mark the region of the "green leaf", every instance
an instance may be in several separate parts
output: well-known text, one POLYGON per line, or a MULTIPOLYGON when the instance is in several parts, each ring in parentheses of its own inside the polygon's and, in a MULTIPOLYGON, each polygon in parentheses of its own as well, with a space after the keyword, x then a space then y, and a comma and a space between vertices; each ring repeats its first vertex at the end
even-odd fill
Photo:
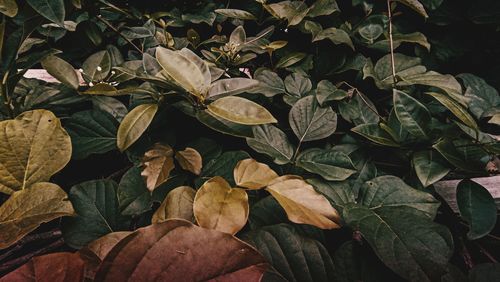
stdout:
POLYGON ((357 92, 349 101, 342 101, 339 105, 339 112, 344 119, 348 121, 357 125, 368 123, 378 123, 380 119, 376 108, 374 104, 363 93, 357 92))
POLYGON ((85 80, 93 82, 97 81, 98 82, 103 81, 107 77, 111 70, 112 65, 110 53, 106 51, 101 51, 92 55, 85 60, 82 66, 82 71, 83 69, 82 75, 85 80))
POLYGON ((11 194, 18 190, 23 190, 38 182, 44 182, 49 181, 50 177, 65 167, 71 157, 71 141, 69 136, 66 131, 62 128, 60 121, 52 112, 45 110, 26 111, 20 115, 15 119, 0 122, 0 192, 8 194, 11 194))
POLYGON ((500 263, 483 263, 478 265, 477 265, 472 268, 469 273, 469 280, 467 281, 474 282, 486 282, 495 281, 500 275, 500 263))
POLYGON ((27 3, 38 13, 47 19, 57 24, 62 27, 64 27, 65 11, 64 0, 26 0, 27 3))
POLYGON ((428 15, 423 6, 418 0, 394 0, 401 3, 402 3, 407 6, 414 10, 426 18, 428 18, 428 15))
POLYGON ((322 80, 318 83, 316 91, 316 97, 321 106, 322 105, 327 102, 331 101, 335 101, 342 100, 347 97, 348 97, 348 93, 345 91, 341 89, 339 89, 329 81, 327 80, 322 80))
POLYGON ((250 158, 250 156, 244 151, 229 151, 224 153, 218 157, 209 161, 203 168, 200 176, 204 181, 216 176, 220 176, 229 182, 233 187, 235 184, 235 179, 234 181, 233 171, 239 161, 250 158))
POLYGON ((500 106, 500 96, 495 88, 486 83, 486 81, 474 75, 470 74, 461 74, 457 76, 463 82, 464 86, 467 90, 465 96, 471 100, 467 104, 469 109, 474 116, 478 119, 484 117, 491 116, 490 112, 491 109, 500 106))
POLYGON ((497 210, 494 198, 492 196, 489 191, 479 184, 473 181, 464 178, 457 186, 457 203, 461 217, 469 223, 470 229, 467 235, 468 239, 475 240, 483 237, 490 233, 496 225, 497 217, 497 210))
POLYGON ((443 90, 457 101, 461 103, 465 103, 465 100, 462 94, 462 88, 458 81, 451 75, 444 75, 433 71, 429 71, 424 73, 409 75, 403 78, 404 79, 396 84, 399 86, 410 86, 416 84, 429 86, 439 88, 443 90))
POLYGON ((319 242, 308 237, 301 235, 291 226, 287 224, 279 224, 265 227, 243 234, 243 240, 254 246, 279 273, 288 281, 333 281, 334 273, 333 263, 326 248, 319 242))
POLYGON ((55 56, 49 56, 44 58, 41 62, 42 67, 47 70, 47 72, 65 85, 74 89, 77 89, 79 85, 79 80, 77 75, 73 67, 68 63, 62 59, 55 56))
POLYGON ((259 83, 257 80, 245 78, 231 78, 227 79, 222 79, 215 82, 211 85, 210 89, 206 98, 209 99, 218 99, 226 96, 230 96, 240 94, 248 91, 256 87, 259 83))
POLYGON ((74 216, 74 211, 72 205, 68 198, 67 194, 57 184, 43 182, 33 184, 31 187, 13 193, 0 207, 0 250, 8 247, 35 229, 41 224, 63 216, 74 216))
POLYGON ((121 214, 126 215, 137 216, 150 210, 152 205, 151 194, 150 190, 146 187, 146 183, 141 175, 141 169, 137 167, 132 167, 122 177, 117 188, 117 197, 121 214))
POLYGON ((265 125, 261 126, 257 126, 253 127, 253 138, 247 138, 247 143, 250 147, 256 151, 267 155, 273 158, 274 162, 278 164, 285 164, 290 162, 293 156, 294 150, 294 146, 290 142, 287 137, 285 133, 276 127, 272 125, 265 125))
POLYGON ((17 15, 18 11, 18 7, 15 0, 0 0, 0 13, 12 18, 13 17, 17 15))
POLYGON ((320 107, 317 102, 314 96, 306 96, 295 103, 289 113, 289 122, 292 129, 298 139, 302 142, 317 140, 325 138, 333 134, 336 129, 337 123, 337 114, 333 111, 331 107, 320 107))
MULTIPOLYGON (((378 88, 383 89, 391 89, 394 82, 392 72, 391 56, 392 55, 388 54, 377 61, 374 68, 370 60, 363 69, 364 78, 370 77, 374 78, 376 84, 378 88)), ((421 60, 418 58, 410 57, 399 53, 395 53, 394 56, 395 68, 395 72, 397 77, 404 78, 411 75, 421 74, 426 72, 426 68, 421 65, 421 60)))
POLYGON ((350 158, 345 153, 338 151, 315 148, 311 148, 301 153, 297 159, 297 166, 301 167, 310 172, 318 174, 327 180, 332 181, 339 181, 344 180, 356 172, 355 168, 350 158))
POLYGON ((309 92, 312 88, 312 84, 310 79, 299 73, 293 73, 285 78, 284 82, 286 91, 290 94, 295 96, 298 97, 302 97, 309 92))
POLYGON ((426 187, 440 180, 448 174, 451 170, 446 162, 436 151, 432 150, 425 150, 423 151, 419 151, 414 153, 412 159, 412 163, 416 172, 417 176, 424 187, 426 187))
POLYGON ((481 167, 477 167, 472 163, 468 162, 464 157, 462 153, 458 151, 453 142, 447 139, 442 139, 437 143, 433 145, 433 148, 437 150, 448 162, 460 169, 467 171, 484 173, 483 168, 481 167))
POLYGON ((143 104, 136 107, 125 116, 118 129, 117 136, 117 147, 122 151, 126 150, 127 148, 140 138, 140 137, 145 131, 148 127, 153 119, 158 109, 158 104, 143 104))
POLYGON ((251 126, 235 123, 222 118, 216 116, 205 110, 206 111, 200 111, 196 114, 196 118, 202 123, 208 127, 216 131, 226 134, 238 137, 242 137, 244 138, 253 136, 252 132, 252 128, 251 126))
POLYGON ((414 98, 404 92, 395 89, 393 92, 393 100, 395 113, 402 126, 412 135, 426 139, 428 138, 427 131, 427 126, 429 125, 431 118, 430 112, 428 110, 424 105, 414 98))
POLYGON ((109 233, 127 229, 127 220, 120 215, 116 190, 118 185, 113 180, 93 180, 78 184, 72 187, 69 194, 69 198, 75 209, 77 216, 73 218, 67 218, 63 220, 62 229, 65 242, 70 246, 78 249, 84 247, 89 243, 109 233))
POLYGON ((386 146, 397 147, 401 147, 393 138, 390 134, 379 126, 379 124, 373 123, 369 123, 365 124, 362 124, 350 129, 354 132, 366 138, 375 143, 386 146))
POLYGON ((370 208, 356 204, 350 204, 343 210, 343 218, 350 227, 359 231, 367 241, 384 264, 405 279, 412 281, 436 281, 447 272, 447 263, 453 252, 453 243, 451 234, 445 227, 435 223, 427 216, 420 211, 410 207, 404 206, 395 207, 385 206, 370 208))
MULTIPOLYGON (((430 51, 431 45, 424 34, 420 32, 415 32, 407 34, 393 34, 393 43, 394 49, 398 48, 402 43, 413 43, 418 44, 430 51)), ((369 46, 371 48, 387 52, 391 51, 390 50, 390 39, 383 39, 385 40, 380 40, 369 46)), ((379 29, 383 31, 382 28, 379 29)))
POLYGON ((255 16, 248 12, 243 10, 235 9, 218 9, 214 10, 215 13, 228 17, 243 20, 256 20, 257 18, 255 16))
POLYGON ((309 17, 313 17, 324 16, 329 15, 336 12, 339 12, 340 10, 335 0, 315 0, 317 1, 311 6, 309 11, 307 15, 309 17))
POLYGON ((345 31, 341 29, 333 27, 329 27, 331 28, 327 28, 320 31, 313 37, 312 42, 320 41, 325 39, 329 39, 332 42, 337 45, 340 44, 344 44, 348 45, 351 49, 355 49, 352 41, 348 33, 345 31))
POLYGON ((457 102, 450 98, 442 94, 433 92, 431 93, 425 93, 435 98, 439 102, 448 109, 461 121, 466 125, 472 128, 477 129, 478 129, 478 126, 476 122, 473 117, 469 114, 465 108, 457 102))
POLYGON ((208 111, 217 116, 235 123, 249 125, 255 125, 271 123, 276 123, 277 121, 267 109, 250 100, 244 98, 233 96, 228 96, 217 100, 208 105, 208 111))
POLYGON ((279 69, 280 68, 286 68, 291 66, 295 64, 304 59, 307 55, 306 53, 298 52, 293 52, 283 57, 276 63, 275 68, 279 69))
POLYGON ((119 125, 115 118, 106 112, 99 110, 91 110, 89 111, 77 112, 70 117, 65 123, 65 127, 71 137, 73 149, 72 157, 75 159, 83 159, 92 154, 101 154, 116 149, 116 138, 118 126, 119 125))
POLYGON ((269 4, 263 4, 264 8, 272 15, 276 18, 281 19, 286 19, 288 22, 288 26, 296 25, 300 23, 308 13, 310 9, 307 6, 304 2, 298 1, 281 1, 281 2, 269 4))
POLYGON ((352 188, 348 181, 326 181, 318 179, 307 179, 306 181, 314 187, 316 191, 317 191, 324 195, 340 213, 344 206, 349 203, 352 203, 356 201, 356 197, 352 188))
POLYGON ((284 82, 276 73, 266 69, 259 71, 258 69, 254 75, 254 79, 259 81, 258 86, 249 90, 250 93, 258 93, 266 96, 267 97, 272 97, 278 94, 286 93, 284 82))

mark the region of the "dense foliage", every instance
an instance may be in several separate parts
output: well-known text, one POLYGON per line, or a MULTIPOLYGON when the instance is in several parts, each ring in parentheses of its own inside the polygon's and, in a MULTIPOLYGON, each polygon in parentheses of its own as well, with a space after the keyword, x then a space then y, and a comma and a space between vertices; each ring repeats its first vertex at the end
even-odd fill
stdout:
MULTIPOLYGON (((183 280, 223 279, 237 281, 286 281, 431 281, 492 280, 499 279, 497 205, 489 191, 469 178, 498 173, 499 159, 500 89, 500 3, 493 0, 403 0, 213 1, 0 0, 1 109, 0 113, 0 239, 0 261, 14 259, 28 237, 48 229, 61 230, 65 246, 57 245, 58 253, 37 257, 0 280, 10 281, 30 276, 62 281, 183 280), (444 179, 460 179, 456 194, 458 210, 454 211, 434 189, 434 184, 444 179), (43 68, 60 82, 55 84, 24 76, 29 69, 43 68)), ((15 265, 0 269, 6 275, 15 265)))

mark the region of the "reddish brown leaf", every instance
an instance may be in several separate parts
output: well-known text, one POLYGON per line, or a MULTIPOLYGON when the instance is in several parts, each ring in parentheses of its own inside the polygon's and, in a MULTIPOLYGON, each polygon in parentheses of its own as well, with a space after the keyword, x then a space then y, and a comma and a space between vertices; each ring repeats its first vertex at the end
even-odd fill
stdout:
POLYGON ((175 157, 183 169, 191 172, 196 175, 198 175, 201 173, 202 165, 202 158, 198 151, 192 148, 187 147, 185 150, 177 152, 175 155, 175 157))
POLYGON ((167 181, 171 171, 174 167, 173 155, 173 151, 171 147, 167 145, 155 144, 151 149, 144 154, 143 163, 144 168, 141 174, 146 180, 147 187, 151 192, 156 188, 162 184, 167 181))
POLYGON ((96 281, 246 281, 260 281, 267 267, 265 260, 254 248, 231 235, 213 230, 204 229, 184 220, 172 219, 159 224, 155 224, 138 230, 122 240, 112 249, 104 260, 96 275, 96 281))

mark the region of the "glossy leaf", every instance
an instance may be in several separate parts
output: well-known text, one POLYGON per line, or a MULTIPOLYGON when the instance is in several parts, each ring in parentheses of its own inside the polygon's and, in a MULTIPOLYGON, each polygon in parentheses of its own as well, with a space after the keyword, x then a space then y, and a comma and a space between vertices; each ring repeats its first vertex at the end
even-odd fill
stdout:
POLYGON ((297 166, 301 167, 310 172, 318 174, 327 180, 332 181, 339 181, 344 180, 356 172, 355 168, 350 158, 345 153, 337 151, 315 148, 311 148, 301 153, 297 159, 297 166))
POLYGON ((234 178, 237 186, 249 189, 260 189, 266 186, 278 176, 267 164, 260 163, 253 159, 246 159, 239 162, 236 166, 234 170, 234 178))
POLYGON ((0 122, 0 192, 10 194, 19 190, 25 189, 38 182, 44 182, 49 180, 51 176, 58 172, 68 163, 71 157, 71 143, 70 138, 66 131, 62 128, 60 121, 52 112, 45 110, 26 111, 13 120, 7 120, 0 122))
POLYGON ((217 100, 208 105, 208 111, 217 116, 235 123, 249 125, 255 125, 271 123, 276 123, 277 121, 267 109, 247 99, 234 96, 229 96, 217 100))
POLYGON ((471 240, 475 240, 483 237, 490 233, 495 226, 497 219, 497 210, 494 198, 492 196, 489 191, 479 184, 471 180, 465 179, 460 182, 457 187, 457 203, 461 217, 469 223, 470 227, 467 237, 471 240))
POLYGON ((202 158, 198 151, 192 148, 188 147, 182 151, 179 151, 175 153, 175 157, 178 162, 183 169, 189 171, 195 175, 199 175, 201 172, 202 166, 202 162, 203 164, 202 158))
POLYGON ((289 115, 289 120, 291 128, 299 140, 301 142, 317 140, 325 138, 331 135, 336 130, 337 122, 337 114, 329 107, 322 108, 318 105, 314 96, 308 96, 299 100, 291 109, 289 115))
POLYGON ((411 134, 417 137, 424 138, 428 138, 428 130, 427 128, 431 118, 430 112, 428 110, 424 105, 414 98, 407 94, 403 92, 398 90, 393 90, 393 100, 395 113, 402 126, 411 134))
POLYGON ((160 206, 153 215, 152 219, 152 223, 160 223, 170 219, 178 218, 179 219, 184 219, 191 222, 195 222, 194 214, 193 210, 193 206, 196 190, 188 186, 180 186, 170 191, 160 206))
POLYGON ((118 129, 117 134, 117 147, 122 151, 126 150, 127 148, 140 138, 152 121, 155 115, 158 110, 158 104, 143 104, 136 107, 132 110, 125 116, 118 129))
POLYGON ((62 59, 58 57, 54 56, 48 56, 41 61, 42 67, 47 70, 48 73, 67 86, 72 88, 77 89, 79 85, 79 79, 73 67, 68 63, 62 59))
POLYGON ((247 143, 250 147, 256 151, 267 155, 273 158, 275 163, 280 164, 285 164, 290 162, 293 156, 294 150, 294 146, 290 142, 287 137, 285 133, 276 127, 272 125, 265 125, 261 126, 257 126, 253 128, 254 138, 247 138, 247 143))
POLYGON ((0 250, 8 247, 38 227, 42 223, 64 216, 73 216, 75 213, 66 193, 56 184, 44 182, 34 184, 30 187, 14 193, 0 206, 0 250))
POLYGON ((141 174, 145 179, 147 188, 152 191, 162 184, 168 180, 170 173, 175 167, 173 157, 174 153, 171 147, 167 145, 163 145, 157 143, 149 150, 145 152, 143 157, 142 164, 144 168, 141 174))
POLYGON ((304 59, 307 55, 307 54, 299 52, 293 52, 283 57, 276 63, 275 67, 278 68, 286 68, 291 66, 299 62, 304 59))
POLYGON ((202 227, 210 229, 214 229, 225 233, 234 234, 243 228, 248 218, 249 210, 248 197, 245 191, 239 188, 233 188, 222 178, 217 176, 205 182, 196 194, 193 205, 194 215, 198 224, 202 227))

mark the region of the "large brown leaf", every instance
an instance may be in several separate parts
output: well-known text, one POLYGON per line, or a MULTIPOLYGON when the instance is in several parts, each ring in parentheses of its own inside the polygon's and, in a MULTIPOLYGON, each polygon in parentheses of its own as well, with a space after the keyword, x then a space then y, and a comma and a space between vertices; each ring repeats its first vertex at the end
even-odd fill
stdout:
POLYGON ((54 253, 52 254, 35 257, 21 267, 1 278, 0 277, 0 282, 26 281, 47 282, 72 282, 83 281, 84 276, 85 264, 84 260, 78 254, 72 253, 54 253))
POLYGON ((265 260, 255 249, 231 235, 217 231, 198 227, 187 221, 175 219, 143 228, 126 237, 115 246, 104 260, 96 274, 96 281, 246 281, 260 281, 263 274, 267 267, 265 260))
POLYGON ((171 147, 167 145, 156 144, 144 154, 143 163, 144 168, 141 174, 146 180, 147 188, 152 191, 159 186, 168 180, 171 170, 174 169, 173 151, 171 147))

